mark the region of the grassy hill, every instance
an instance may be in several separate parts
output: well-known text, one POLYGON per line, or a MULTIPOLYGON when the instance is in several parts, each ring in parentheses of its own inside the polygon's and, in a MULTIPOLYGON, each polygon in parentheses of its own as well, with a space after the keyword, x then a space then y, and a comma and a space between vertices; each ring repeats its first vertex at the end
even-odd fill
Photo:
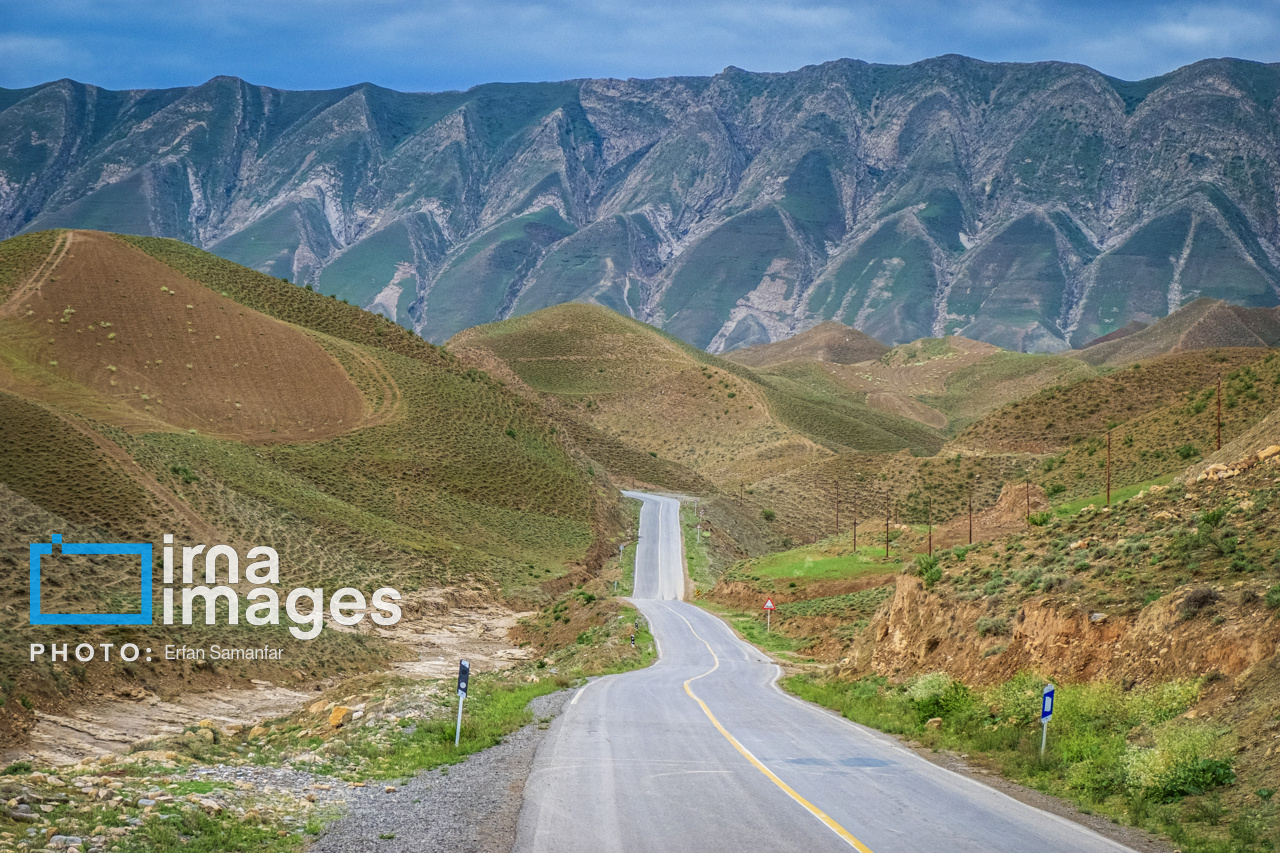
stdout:
MULTIPOLYGON (((557 408, 562 417, 584 424, 654 458, 672 462, 721 487, 750 481, 847 451, 890 452, 905 449, 929 454, 942 445, 938 433, 911 420, 871 409, 856 394, 806 387, 785 377, 761 374, 696 349, 653 328, 594 305, 571 304, 546 309, 518 318, 468 330, 451 339, 446 347, 463 361, 493 370, 499 364, 534 395, 557 408)), ((609 472, 644 479, 625 464, 609 472)))
POLYGON ((1239 348, 1172 353, 1066 386, 1053 387, 1011 403, 975 422, 949 445, 947 452, 1031 454, 1026 463, 1033 477, 1058 501, 1101 495, 1105 488, 1106 432, 1112 430, 1112 485, 1140 483, 1175 474, 1215 450, 1216 442, 1217 379, 1222 376, 1223 444, 1249 431, 1280 404, 1280 357, 1264 350, 1239 348))
POLYGON ((1200 298, 1152 324, 1110 340, 1104 339, 1073 354, 1089 364, 1116 366, 1173 352, 1230 347, 1280 347, 1280 309, 1234 306, 1218 300, 1200 298))
MULTIPOLYGON (((982 413, 1050 385, 1062 384, 1093 375, 1095 370, 1079 361, 1058 356, 1015 353, 988 344, 959 337, 926 338, 883 351, 874 358, 851 364, 823 356, 839 356, 839 351, 821 342, 833 335, 829 330, 803 346, 788 350, 787 341, 743 351, 753 360, 763 362, 756 372, 772 384, 788 387, 803 396, 843 400, 884 413, 907 418, 952 436, 982 413), (796 353, 796 358, 780 359, 770 354, 796 353)), ((736 352, 729 360, 740 361, 736 352)))
MULTIPOLYGON (((415 591, 451 585, 537 598, 541 582, 613 549, 604 542, 622 525, 614 493, 567 436, 534 403, 385 319, 168 239, 114 237, 93 232, 43 232, 0 243, 0 443, 0 503, 4 503, 3 579, 7 600, 25 602, 26 544, 57 532, 86 541, 158 541, 162 532, 189 541, 275 546, 281 556, 282 585, 368 588, 389 584, 412 598, 415 591)), ((317 641, 289 643, 290 662, 265 674, 285 680, 385 661, 395 648, 365 635, 324 632, 317 641)), ((84 685, 63 686, 56 671, 16 673, 16 661, 2 659, 7 688, 56 704, 84 685)), ((199 642, 203 633, 261 643, 273 631, 222 627, 172 632, 158 626, 129 632, 150 642, 199 642)), ((27 626, 24 608, 0 615, 0 628, 13 650, 50 632, 27 626)), ((101 598, 102 571, 89 571, 56 594, 74 602, 101 598)), ((176 690, 200 675, 173 670, 154 679, 176 690)), ((263 670, 248 665, 218 676, 238 679, 263 670)), ((86 675, 86 685, 113 677, 107 670, 86 675)))
POLYGON ((852 364, 877 359, 890 348, 874 338, 853 328, 837 322, 824 322, 795 336, 777 342, 738 349, 724 355, 727 360, 758 370, 771 368, 793 361, 818 361, 839 364, 852 364))

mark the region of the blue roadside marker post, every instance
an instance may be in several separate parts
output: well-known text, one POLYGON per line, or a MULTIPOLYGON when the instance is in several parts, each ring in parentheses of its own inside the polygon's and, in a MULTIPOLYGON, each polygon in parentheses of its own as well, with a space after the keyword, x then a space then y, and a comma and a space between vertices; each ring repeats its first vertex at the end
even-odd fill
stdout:
POLYGON ((469 662, 463 658, 460 663, 457 686, 457 691, 459 699, 459 703, 455 739, 455 748, 460 744, 460 729, 462 714, 463 704, 467 694, 469 675, 469 662))
POLYGON ((1042 761, 1044 760, 1047 741, 1047 725, 1052 716, 1055 693, 1055 686, 1051 683, 1044 687, 1042 697, 1042 711, 1041 715, 1042 727, 1042 740, 1040 756, 1042 761))

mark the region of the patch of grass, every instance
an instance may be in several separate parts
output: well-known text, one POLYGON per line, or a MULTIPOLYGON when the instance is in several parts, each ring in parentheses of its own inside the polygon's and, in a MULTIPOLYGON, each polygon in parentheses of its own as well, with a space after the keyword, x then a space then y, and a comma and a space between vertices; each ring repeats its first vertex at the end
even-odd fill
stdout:
POLYGON ((846 619, 869 617, 879 608, 880 604, 892 596, 896 586, 891 583, 886 585, 843 595, 820 597, 785 603, 777 607, 775 624, 785 619, 800 617, 831 616, 846 619))
POLYGON ((861 546, 856 551, 842 542, 834 542, 830 544, 820 543, 768 555, 734 565, 726 574, 726 579, 760 578, 783 579, 847 579, 867 575, 891 573, 899 569, 898 563, 885 563, 883 545, 861 546))
POLYGON ((460 745, 454 746, 455 720, 452 716, 421 721, 389 733, 383 738, 371 738, 350 745, 351 754, 366 759, 362 776, 372 779, 393 779, 411 776, 421 770, 458 763, 471 754, 497 744, 502 738, 533 720, 528 704, 532 699, 551 693, 564 686, 549 678, 532 683, 508 683, 479 674, 471 679, 468 696, 463 706, 463 718, 460 745))
MULTIPOLYGON (((1012 779, 1073 800, 1084 807, 1158 831, 1166 829, 1158 803, 1173 802, 1219 789, 1233 782, 1231 741, 1210 725, 1178 717, 1197 697, 1200 682, 1183 680, 1125 691, 1110 682, 1058 686, 1046 760, 1039 758, 1039 715, 1041 679, 1030 672, 985 688, 968 688, 943 673, 928 673, 894 686, 880 676, 849 683, 810 675, 791 676, 782 684, 800 697, 832 709, 860 724, 919 740, 926 746, 968 753, 1012 779), (941 718, 941 727, 927 727, 926 720, 941 718)), ((1187 839, 1205 845, 1211 839, 1192 832, 1187 839)), ((1219 849, 1182 843, 1182 850, 1219 849)))
MULTIPOLYGON (((1172 482, 1177 474, 1168 474, 1156 478, 1133 484, 1114 487, 1111 492, 1111 502, 1113 506, 1128 500, 1153 486, 1165 486, 1172 482)), ((1073 515, 1089 505, 1100 507, 1105 505, 1106 493, 1103 492, 1055 505, 1053 511, 1059 516, 1066 516, 1073 515)))
POLYGON ((708 549, 707 541, 710 537, 710 531, 699 529, 700 521, 691 502, 682 501, 680 507, 680 516, 685 554, 689 578, 694 582, 696 592, 705 592, 714 586, 716 579, 713 573, 711 559, 708 549))
POLYGON ((749 643, 769 652, 780 653, 791 653, 803 647, 804 643, 788 637, 777 630, 776 623, 773 630, 766 632, 766 621, 763 615, 749 614, 734 610, 715 603, 703 600, 698 602, 699 606, 722 618, 749 643))

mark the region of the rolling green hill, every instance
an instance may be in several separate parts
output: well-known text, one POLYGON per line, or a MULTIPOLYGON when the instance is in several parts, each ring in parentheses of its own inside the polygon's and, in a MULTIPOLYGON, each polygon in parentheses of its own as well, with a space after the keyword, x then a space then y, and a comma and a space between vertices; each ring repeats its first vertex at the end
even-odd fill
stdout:
MULTIPOLYGON (((26 543, 60 532, 71 541, 158 541, 169 532, 180 541, 273 546, 280 555, 282 585, 400 589, 409 613, 423 594, 444 588, 537 600, 541 584, 578 566, 597 566, 622 524, 614 490, 593 469, 573 440, 531 401, 378 315, 248 269, 174 240, 53 231, 0 242, 0 528, 0 560, 6 599, 24 603, 0 617, 4 687, 55 705, 84 687, 57 679, 54 669, 17 667, 16 650, 58 631, 26 625, 26 543)), ((256 645, 268 640, 286 648, 288 661, 188 672, 181 666, 158 666, 154 683, 170 690, 262 676, 290 682, 380 665, 402 653, 390 642, 364 633, 324 632, 317 641, 294 641, 284 630, 223 626, 175 629, 158 626, 128 630, 135 642, 256 645)), ((102 606, 120 580, 97 562, 47 594, 78 609, 102 606)), ((24 713, 17 700, 0 707, 24 713)))
MULTIPOLYGON (((943 442, 936 431, 908 419, 870 408, 859 394, 808 385, 777 375, 762 374, 710 355, 652 327, 597 306, 570 304, 467 330, 449 341, 446 348, 461 360, 503 376, 502 369, 579 430, 588 426, 647 456, 675 464, 722 488, 847 451, 933 453, 943 442)), ((617 458, 609 473, 661 484, 667 479, 650 480, 634 466, 634 455, 629 463, 617 458)))

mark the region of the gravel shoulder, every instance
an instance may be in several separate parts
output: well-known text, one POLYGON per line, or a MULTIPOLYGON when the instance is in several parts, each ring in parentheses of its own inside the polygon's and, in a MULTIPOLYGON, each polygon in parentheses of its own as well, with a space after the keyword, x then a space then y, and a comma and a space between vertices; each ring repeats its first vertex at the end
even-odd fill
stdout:
POLYGON ((461 853, 508 853, 514 844, 525 782, 548 725, 545 720, 558 715, 573 691, 562 691, 533 700, 530 705, 535 721, 512 734, 496 746, 474 754, 460 764, 422 772, 388 794, 385 783, 369 783, 367 787, 346 789, 346 814, 328 826, 322 836, 307 848, 310 853, 427 853, 454 851, 461 853))

